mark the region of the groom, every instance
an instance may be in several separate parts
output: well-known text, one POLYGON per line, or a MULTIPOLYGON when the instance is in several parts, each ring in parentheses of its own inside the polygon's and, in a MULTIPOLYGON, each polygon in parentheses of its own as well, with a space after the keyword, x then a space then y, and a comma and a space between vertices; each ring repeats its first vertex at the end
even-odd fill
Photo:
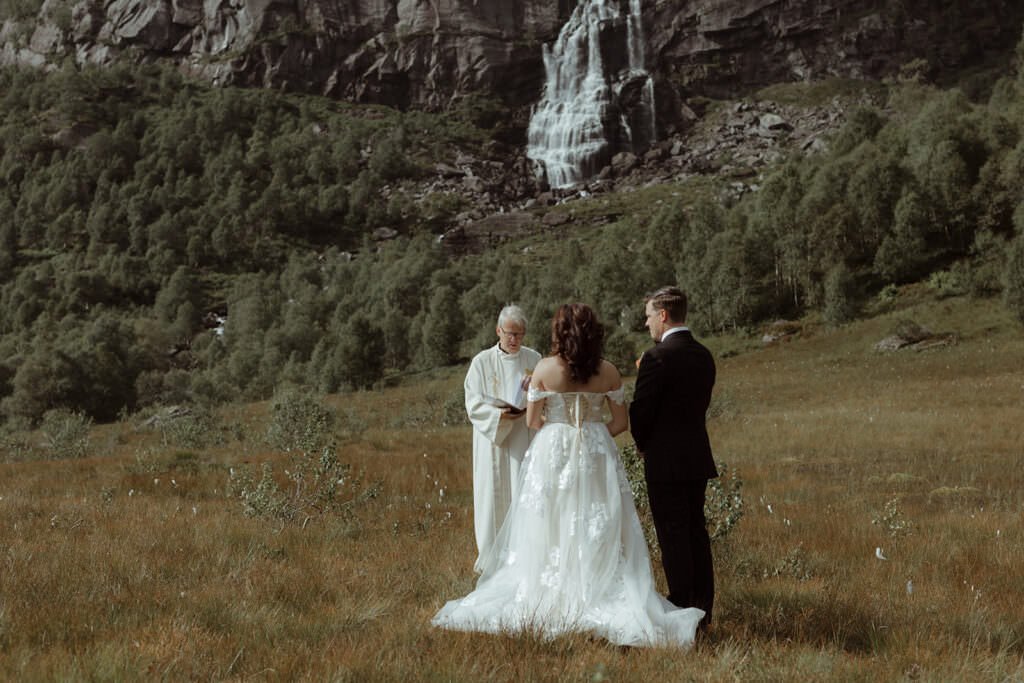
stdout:
POLYGON ((714 593, 713 562, 704 512, 707 479, 718 477, 704 420, 715 379, 715 365, 710 352, 696 340, 686 326, 687 297, 678 287, 663 287, 646 298, 646 326, 657 345, 643 354, 639 366, 634 398, 629 410, 631 430, 637 449, 644 458, 650 505, 669 591, 668 600, 679 607, 698 607, 706 612, 699 629, 706 629, 711 621, 714 593))

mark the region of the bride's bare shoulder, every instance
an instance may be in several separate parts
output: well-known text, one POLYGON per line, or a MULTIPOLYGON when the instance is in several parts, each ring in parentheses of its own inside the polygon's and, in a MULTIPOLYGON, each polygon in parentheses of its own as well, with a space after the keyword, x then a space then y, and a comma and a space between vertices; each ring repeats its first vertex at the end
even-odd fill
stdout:
POLYGON ((599 371, 601 376, 617 382, 621 381, 621 374, 617 367, 608 360, 602 359, 599 371))
POLYGON ((532 375, 535 380, 540 380, 548 384, 557 379, 560 375, 560 367, 558 363, 558 359, 554 357, 549 356, 541 359, 534 368, 532 375))
POLYGON ((535 367, 534 374, 539 374, 550 373, 557 370, 559 367, 557 357, 548 356, 542 358, 535 367))

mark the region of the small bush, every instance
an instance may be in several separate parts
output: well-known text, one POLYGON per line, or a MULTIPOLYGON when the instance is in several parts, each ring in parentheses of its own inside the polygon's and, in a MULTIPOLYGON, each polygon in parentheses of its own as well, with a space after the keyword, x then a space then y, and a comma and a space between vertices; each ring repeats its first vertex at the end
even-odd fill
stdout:
POLYGON ((884 286, 879 292, 877 296, 877 300, 880 305, 886 307, 891 305, 895 302, 899 295, 899 287, 896 285, 891 283, 884 286))
POLYGON ((436 427, 463 426, 469 424, 465 408, 464 390, 461 386, 445 396, 433 391, 421 395, 417 400, 404 402, 400 410, 389 416, 386 423, 389 429, 427 429, 436 427))
MULTIPOLYGON (((168 450, 162 447, 147 446, 136 449, 134 456, 134 462, 127 466, 128 471, 137 474, 147 474, 180 472, 194 475, 199 473, 201 468, 209 464, 201 462, 197 453, 185 450, 168 450)), ((220 468, 219 464, 211 467, 220 468)))
POLYGON ((809 565, 807 555, 803 548, 798 546, 790 551, 773 565, 762 570, 762 578, 782 577, 805 581, 809 580, 815 576, 809 565))
POLYGON ((49 411, 44 415, 40 429, 44 444, 54 457, 60 459, 85 457, 89 448, 89 432, 93 424, 92 419, 82 412, 75 412, 63 409, 49 411))
POLYGON ((293 456, 289 466, 284 472, 284 485, 280 482, 270 462, 263 463, 259 480, 255 479, 248 467, 231 468, 226 491, 228 497, 238 499, 242 504, 244 513, 249 516, 266 517, 287 522, 300 522, 304 525, 315 516, 330 513, 351 513, 360 505, 379 495, 379 483, 364 486, 359 476, 353 475, 350 465, 339 462, 334 446, 323 446, 318 453, 301 452, 293 456))
POLYGON ((266 438, 268 444, 283 451, 296 451, 311 452, 323 448, 328 441, 335 417, 323 404, 321 398, 316 397, 308 390, 294 386, 286 386, 275 392, 271 408, 271 418, 267 429, 266 438))
POLYGON ((217 416, 209 408, 201 406, 195 406, 182 414, 171 416, 158 420, 156 424, 161 435, 161 439, 164 446, 172 446, 184 448, 202 448, 223 443, 225 439, 224 431, 219 423, 217 416))
POLYGON ((961 295, 965 293, 967 288, 960 273, 955 270, 946 270, 936 271, 931 274, 927 280, 927 284, 930 289, 934 291, 939 298, 944 298, 961 295))
POLYGON ((464 387, 460 386, 459 388, 450 393, 444 402, 442 409, 441 422, 443 426, 462 426, 468 424, 468 417, 466 413, 464 387))
POLYGON ((912 528, 911 524, 903 515, 899 507, 899 501, 897 497, 886 502, 882 511, 876 515, 871 524, 882 527, 891 538, 897 538, 911 533, 912 528))
POLYGON ((744 513, 744 501, 742 495, 742 480, 736 472, 724 463, 718 463, 719 477, 709 480, 705 508, 705 512, 710 536, 713 541, 723 540, 735 529, 744 513))
POLYGON ((838 325, 848 322, 854 318, 857 313, 855 283, 853 276, 848 268, 841 264, 828 272, 824 285, 824 307, 823 316, 828 323, 838 325))
POLYGON ((0 433, 0 462, 18 462, 31 458, 33 450, 30 443, 23 435, 10 433, 0 433))
POLYGON ((1024 231, 1015 238, 1011 244, 1004 271, 1004 300, 1007 307, 1018 320, 1024 323, 1024 231))
POLYGON ((718 390, 713 393, 711 403, 707 411, 707 420, 735 417, 739 411, 735 400, 731 393, 725 390, 718 390))
MULTIPOLYGON (((722 541, 735 529, 743 515, 744 505, 742 494, 742 480, 736 472, 723 463, 718 463, 719 477, 708 481, 707 494, 705 504, 705 513, 708 530, 712 541, 722 541)), ((643 460, 638 453, 634 445, 630 444, 620 449, 620 456, 626 472, 648 546, 652 550, 658 547, 649 504, 643 460)))
POLYGON ((438 411, 440 404, 433 395, 421 396, 419 400, 403 402, 400 410, 390 415, 386 423, 389 429, 423 429, 436 426, 439 420, 438 411))
POLYGON ((1006 255, 1008 250, 1008 241, 1004 236, 995 234, 987 230, 982 230, 976 234, 974 243, 971 249, 972 259, 957 264, 958 272, 963 272, 971 295, 978 297, 991 296, 1000 293, 1003 289, 1002 275, 1005 268, 1006 255))

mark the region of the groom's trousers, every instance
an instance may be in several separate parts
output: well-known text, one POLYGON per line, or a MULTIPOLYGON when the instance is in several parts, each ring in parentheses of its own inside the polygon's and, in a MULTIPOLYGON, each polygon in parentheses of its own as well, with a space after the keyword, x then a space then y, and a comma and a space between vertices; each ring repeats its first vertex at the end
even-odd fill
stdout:
POLYGON ((699 607, 707 614, 701 622, 702 626, 710 623, 714 598, 714 578, 710 538, 707 530, 704 509, 707 480, 670 483, 648 483, 649 501, 662 557, 662 562, 669 590, 668 600, 679 607, 699 607))

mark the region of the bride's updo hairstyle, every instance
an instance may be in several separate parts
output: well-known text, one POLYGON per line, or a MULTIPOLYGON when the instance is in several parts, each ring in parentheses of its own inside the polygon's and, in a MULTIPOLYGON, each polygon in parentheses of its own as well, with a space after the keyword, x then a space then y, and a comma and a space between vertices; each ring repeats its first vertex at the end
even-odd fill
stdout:
POLYGON ((603 343, 604 329, 592 308, 583 303, 563 304, 553 317, 551 329, 552 353, 565 361, 569 367, 570 379, 573 383, 583 384, 599 372, 603 343))

